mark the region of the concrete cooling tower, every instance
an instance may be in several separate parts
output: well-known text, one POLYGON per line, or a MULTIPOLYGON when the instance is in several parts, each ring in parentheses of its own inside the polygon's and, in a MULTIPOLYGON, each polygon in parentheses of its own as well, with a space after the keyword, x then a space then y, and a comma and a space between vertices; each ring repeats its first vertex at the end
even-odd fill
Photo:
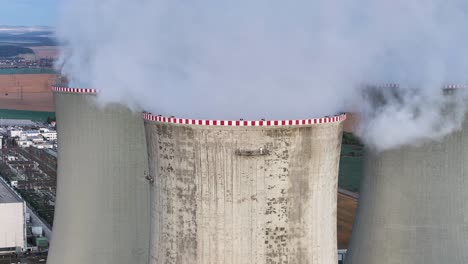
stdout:
POLYGON ((162 117, 145 114, 145 125, 149 155, 150 179, 153 183, 152 206, 150 264, 168 263, 187 264, 247 264, 286 263, 337 264, 336 216, 337 212, 337 180, 344 115, 317 119, 282 121, 240 121, 194 120, 162 117))
MULTIPOLYGON (((408 146, 379 153, 367 153, 366 169, 361 188, 357 217, 353 229, 353 233, 345 264, 411 264, 415 263, 434 264, 464 264, 468 263, 468 142, 468 121, 464 121, 462 130, 451 134, 439 141, 428 142, 417 146, 408 146)), ((444 94, 453 94, 448 86, 444 94)), ((449 112, 447 119, 451 117, 449 112)))
POLYGON ((143 121, 140 114, 136 114, 121 105, 99 106, 95 100, 96 90, 53 87, 58 128, 58 163, 57 198, 51 246, 47 264, 88 264, 92 263, 109 264, 148 264, 148 258, 150 225, 149 224, 150 202, 149 198, 150 188, 146 179, 148 166, 143 121))

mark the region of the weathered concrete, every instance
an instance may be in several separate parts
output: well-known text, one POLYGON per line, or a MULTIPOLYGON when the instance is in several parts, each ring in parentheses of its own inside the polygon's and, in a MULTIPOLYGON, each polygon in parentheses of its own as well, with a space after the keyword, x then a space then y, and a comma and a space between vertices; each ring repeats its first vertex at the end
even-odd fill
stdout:
POLYGON ((184 125, 145 121, 151 175, 154 179, 152 195, 152 238, 150 254, 150 264, 241 264, 264 263, 275 264, 284 263, 337 264, 336 214, 337 206, 337 180, 343 122, 311 125, 276 127, 241 127, 184 125))
POLYGON ((434 264, 464 264, 468 263, 468 154, 468 123, 465 121, 462 131, 454 133, 441 141, 428 143, 418 147, 410 146, 395 150, 386 151, 378 155, 372 154, 368 156, 365 176, 362 184, 357 218, 353 230, 352 241, 347 255, 346 264, 411 264, 415 263, 434 264))
POLYGON ((96 106, 94 95, 89 95, 55 92, 55 98, 59 140, 58 161, 58 182, 56 210, 50 251, 48 259, 48 264, 89 264, 93 263, 108 264, 148 264, 150 203, 149 198, 150 189, 146 180, 147 160, 143 122, 139 114, 131 112, 124 107, 115 105, 104 107, 96 106))

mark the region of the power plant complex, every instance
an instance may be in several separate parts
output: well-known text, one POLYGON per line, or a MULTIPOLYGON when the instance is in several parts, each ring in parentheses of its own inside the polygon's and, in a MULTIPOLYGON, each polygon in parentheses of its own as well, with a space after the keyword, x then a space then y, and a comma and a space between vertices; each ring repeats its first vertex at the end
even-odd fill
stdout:
MULTIPOLYGON (((217 120, 199 120, 157 116, 149 113, 138 114, 119 104, 101 105, 96 101, 97 90, 54 87, 59 137, 57 207, 48 263, 159 264, 215 264, 266 263, 337 264, 337 185, 344 114, 316 119, 271 121, 217 120)), ((456 264, 468 263, 467 243, 468 239, 468 186, 466 182, 468 167, 463 160, 468 157, 468 121, 464 122, 462 129, 438 141, 378 152, 367 151, 365 174, 360 193, 360 202, 350 247, 345 260, 347 264, 391 264, 395 263, 456 264)), ((377 107, 386 100, 371 89, 369 94, 377 107)), ((390 85, 387 89, 398 89, 398 85, 390 85)), ((447 87, 451 91, 457 87, 447 87)))
POLYGON ((344 115, 314 119, 270 121, 247 121, 197 120, 161 117, 148 114, 135 114, 121 105, 99 105, 96 101, 96 90, 59 87, 53 87, 56 105, 59 138, 57 207, 48 263, 123 263, 153 264, 160 263, 302 263, 337 264, 337 237, 336 233, 337 183, 344 115))

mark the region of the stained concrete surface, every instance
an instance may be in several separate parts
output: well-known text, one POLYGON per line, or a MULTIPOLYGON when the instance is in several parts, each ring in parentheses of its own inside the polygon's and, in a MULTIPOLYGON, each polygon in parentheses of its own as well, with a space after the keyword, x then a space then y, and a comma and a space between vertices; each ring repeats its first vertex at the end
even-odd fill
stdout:
POLYGON ((145 121, 148 146, 150 173, 155 180, 152 191, 152 220, 150 264, 162 263, 173 264, 220 264, 260 263, 337 264, 337 252, 336 218, 337 212, 337 184, 342 128, 342 122, 316 125, 283 127, 222 127, 179 125, 145 121))

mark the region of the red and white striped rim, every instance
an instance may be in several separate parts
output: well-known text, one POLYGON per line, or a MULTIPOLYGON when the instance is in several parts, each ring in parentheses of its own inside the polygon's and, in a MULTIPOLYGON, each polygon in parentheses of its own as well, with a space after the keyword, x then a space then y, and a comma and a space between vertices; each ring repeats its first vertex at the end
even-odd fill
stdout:
POLYGON ((368 83, 364 83, 363 87, 376 88, 399 88, 400 86, 399 84, 395 83, 388 83, 378 84, 368 83))
MULTIPOLYGON (((400 87, 399 84, 393 83, 389 83, 387 84, 366 84, 367 87, 388 88, 398 88, 400 87)), ((468 88, 468 84, 447 84, 442 86, 442 89, 464 89, 468 88)))
POLYGON ((93 94, 97 94, 98 92, 98 90, 97 89, 83 88, 78 88, 60 87, 52 86, 51 89, 54 92, 70 93, 74 93, 93 94))
POLYGON ((443 86, 443 89, 447 90, 448 89, 464 89, 468 88, 468 85, 456 84, 451 84, 443 86))
MULTIPOLYGON (((98 93, 98 89, 84 88, 76 88, 64 87, 52 86, 51 89, 53 92, 74 93, 83 93, 94 94, 98 93)), ((468 84, 449 84, 443 86, 442 89, 464 89, 468 88, 468 84)), ((373 87, 392 88, 396 88, 400 86, 397 84, 389 83, 391 84, 373 85, 368 85, 366 86, 373 87)))
POLYGON ((172 117, 166 117, 153 115, 149 113, 143 113, 145 120, 164 123, 181 124, 191 125, 214 126, 297 126, 304 125, 321 124, 339 122, 346 120, 346 114, 339 115, 330 117, 316 118, 312 119, 292 120, 260 120, 256 121, 250 120, 251 121, 241 120, 204 120, 188 119, 172 117))

